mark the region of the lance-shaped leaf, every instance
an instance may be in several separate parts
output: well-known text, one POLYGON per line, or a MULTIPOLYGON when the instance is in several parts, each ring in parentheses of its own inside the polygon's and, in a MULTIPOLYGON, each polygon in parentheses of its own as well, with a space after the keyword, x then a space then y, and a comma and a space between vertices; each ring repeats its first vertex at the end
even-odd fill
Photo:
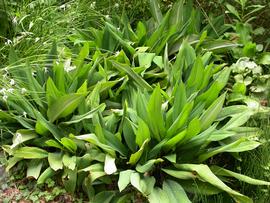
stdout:
POLYGON ((13 155, 15 156, 13 157, 28 159, 42 159, 48 157, 48 152, 44 150, 37 147, 23 147, 19 148, 15 150, 13 155))
POLYGON ((254 185, 270 185, 270 182, 265 181, 256 179, 254 179, 245 175, 237 173, 234 172, 220 167, 218 166, 213 166, 209 168, 213 171, 214 174, 218 176, 231 177, 233 177, 241 181, 254 185))
POLYGON ((132 165, 134 165, 138 162, 142 155, 145 147, 149 141, 149 139, 147 140, 145 140, 143 144, 139 150, 131 155, 128 163, 132 165))
POLYGON ((136 171, 130 170, 124 170, 126 171, 121 171, 119 174, 118 187, 120 192, 121 192, 127 187, 130 182, 130 178, 131 174, 135 172, 136 171))
POLYGON ((258 147, 261 143, 255 141, 247 140, 243 137, 236 141, 226 145, 210 149, 207 150, 207 152, 202 154, 198 157, 198 161, 201 162, 202 162, 215 155, 224 152, 242 152, 252 150, 258 147))
POLYGON ((75 110, 81 103, 84 98, 84 96, 80 94, 75 93, 73 94, 66 95, 61 97, 51 105, 48 109, 47 114, 50 121, 50 122, 54 122, 56 120, 67 116, 74 112, 75 110))
POLYGON ((55 171, 56 171, 63 168, 62 158, 62 154, 60 153, 49 153, 48 156, 48 161, 51 168, 55 171))
POLYGON ((253 201, 249 198, 238 192, 234 190, 229 187, 216 176, 210 169, 207 165, 199 164, 177 164, 175 165, 178 169, 192 172, 198 175, 200 178, 201 179, 220 189, 226 192, 231 195, 234 199, 240 203, 252 203, 253 201))
POLYGON ((115 68, 121 72, 124 72, 130 76, 128 77, 130 77, 141 87, 146 89, 150 91, 152 90, 152 87, 140 76, 130 67, 126 65, 119 63, 115 61, 111 61, 111 62, 115 68))
POLYGON ((204 130, 208 128, 216 119, 218 115, 222 109, 223 104, 225 99, 225 94, 223 94, 212 103, 206 111, 202 114, 200 118, 201 124, 201 129, 204 130))
POLYGON ((147 106, 148 120, 149 125, 155 139, 156 139, 160 141, 161 138, 165 136, 165 126, 163 118, 162 108, 162 99, 159 86, 157 86, 151 96, 147 106))

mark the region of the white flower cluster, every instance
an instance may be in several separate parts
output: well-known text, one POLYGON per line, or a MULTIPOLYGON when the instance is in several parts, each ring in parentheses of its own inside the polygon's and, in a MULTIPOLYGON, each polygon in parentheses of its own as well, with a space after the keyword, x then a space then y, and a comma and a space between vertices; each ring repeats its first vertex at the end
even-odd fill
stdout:
POLYGON ((96 2, 92 2, 90 5, 91 10, 92 9, 95 9, 96 5, 96 2))

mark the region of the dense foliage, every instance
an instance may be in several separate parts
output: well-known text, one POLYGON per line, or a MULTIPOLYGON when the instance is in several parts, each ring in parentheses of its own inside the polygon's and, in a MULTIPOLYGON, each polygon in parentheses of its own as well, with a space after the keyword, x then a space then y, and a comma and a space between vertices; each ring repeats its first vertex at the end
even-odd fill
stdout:
MULTIPOLYGON (((38 185, 44 184, 49 178, 59 180, 70 194, 82 190, 91 202, 135 202, 139 201, 160 202, 197 202, 201 195, 214 196, 225 193, 236 202, 253 202, 251 198, 239 192, 237 181, 269 188, 270 182, 259 179, 247 172, 250 177, 236 171, 234 163, 240 164, 242 152, 251 151, 262 145, 267 145, 268 140, 261 139, 262 129, 255 125, 251 125, 250 121, 270 114, 267 102, 269 98, 269 74, 270 54, 264 51, 264 46, 253 41, 254 31, 250 23, 255 13, 264 8, 259 5, 249 6, 246 1, 239 1, 234 5, 227 3, 226 7, 234 23, 227 25, 225 15, 214 17, 205 15, 205 11, 195 6, 192 1, 179 0, 164 14, 160 8, 157 0, 149 0, 151 17, 144 16, 141 20, 129 20, 130 13, 123 11, 113 2, 113 7, 119 9, 112 15, 108 15, 106 9, 96 12, 95 8, 102 8, 105 4, 86 1, 33 1, 19 7, 15 1, 9 12, 21 10, 11 21, 7 20, 7 26, 12 20, 14 24, 10 32, 5 25, 0 33, 3 37, 0 91, 0 113, 1 145, 7 157, 6 168, 8 172, 20 164, 28 178, 33 177, 38 185), (24 13, 36 10, 29 16, 24 13), (38 8, 44 11, 40 14, 38 8)), ((10 15, 5 11, 3 15, 10 15)))

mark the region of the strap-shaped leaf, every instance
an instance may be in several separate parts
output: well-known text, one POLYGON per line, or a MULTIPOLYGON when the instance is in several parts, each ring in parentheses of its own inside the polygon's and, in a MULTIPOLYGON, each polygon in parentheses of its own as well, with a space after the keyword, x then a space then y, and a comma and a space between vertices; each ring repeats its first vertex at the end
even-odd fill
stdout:
POLYGON ((100 105, 88 112, 82 115, 74 115, 71 119, 70 121, 62 122, 61 124, 66 125, 75 124, 73 123, 78 123, 84 120, 93 118, 94 115, 100 111, 103 112, 106 106, 105 104, 100 104, 100 105))
POLYGON ((60 153, 49 153, 48 156, 48 161, 51 168, 55 171, 59 170, 63 168, 62 158, 62 154, 60 153))
POLYGON ((48 153, 47 151, 37 147, 23 147, 19 148, 15 150, 13 156, 14 154, 14 157, 26 159, 42 159, 48 157, 48 153))
POLYGON ((135 172, 136 171, 130 170, 124 170, 126 171, 121 171, 119 174, 118 187, 120 192, 121 192, 127 187, 130 182, 130 178, 131 174, 135 172))
POLYGON ((157 23, 160 24, 162 20, 163 16, 162 15, 161 9, 160 9, 158 0, 149 0, 150 8, 150 12, 151 10, 152 15, 157 23))
POLYGON ((191 203, 191 202, 188 197, 186 193, 180 184, 174 181, 170 180, 165 180, 163 184, 163 189, 167 194, 167 195, 169 198, 169 202, 172 203, 180 203, 178 202, 185 203, 191 203))
POLYGON ((138 162, 142 155, 145 147, 149 141, 150 140, 145 140, 143 144, 138 151, 134 153, 131 155, 128 163, 132 165, 134 165, 138 162))
POLYGON ((207 165, 199 164, 176 164, 175 166, 179 169, 181 170, 190 171, 197 174, 200 178, 201 179, 222 190, 227 192, 229 194, 237 201, 240 203, 252 203, 253 201, 249 198, 234 190, 229 187, 216 176, 210 169, 207 165))
POLYGON ((232 171, 222 168, 218 166, 213 166, 209 168, 213 171, 214 174, 220 176, 229 177, 233 177, 239 180, 250 184, 257 185, 270 185, 270 182, 265 181, 251 178, 251 177, 246 176, 242 174, 236 173, 232 171))
POLYGON ((162 99, 161 95, 160 88, 161 87, 157 86, 151 96, 147 106, 148 120, 149 126, 153 134, 154 138, 160 141, 161 138, 165 136, 165 126, 163 118, 162 108, 162 99))
POLYGON ((151 91, 152 89, 152 87, 141 77, 130 67, 126 65, 119 63, 115 61, 111 61, 114 67, 121 72, 124 72, 130 76, 128 77, 131 77, 137 84, 143 88, 144 88, 151 91))
POLYGON ((50 121, 50 122, 54 122, 56 120, 67 116, 74 112, 75 110, 80 104, 84 98, 84 96, 80 94, 75 93, 73 94, 66 95, 61 97, 51 105, 48 109, 47 114, 50 121))
POLYGON ((208 128, 216 119, 218 115, 222 109, 223 104, 225 99, 225 94, 223 94, 217 99, 215 101, 200 117, 201 125, 202 130, 204 130, 208 128))

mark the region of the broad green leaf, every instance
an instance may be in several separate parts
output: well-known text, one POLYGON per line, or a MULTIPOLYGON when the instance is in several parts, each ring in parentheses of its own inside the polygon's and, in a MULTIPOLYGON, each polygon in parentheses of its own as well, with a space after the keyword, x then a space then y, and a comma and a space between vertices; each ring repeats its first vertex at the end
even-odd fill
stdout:
POLYGON ((220 167, 218 166, 213 166, 209 168, 213 171, 214 174, 218 176, 231 177, 233 177, 239 180, 250 184, 257 185, 270 185, 270 182, 268 182, 260 180, 254 179, 250 177, 237 173, 234 172, 220 167))
POLYGON ((75 141, 69 138, 65 137, 63 138, 61 138, 61 143, 64 147, 70 151, 70 152, 75 153, 77 149, 77 146, 75 142, 73 142, 75 141))
POLYGON ((187 131, 188 130, 183 130, 185 131, 182 131, 174 136, 168 140, 164 146, 165 149, 168 150, 173 149, 180 141, 181 143, 182 138, 183 140, 186 135, 187 131))
POLYGON ((161 105, 162 107, 162 99, 159 86, 157 86, 151 96, 147 106, 148 120, 149 126, 152 132, 155 139, 159 140, 165 136, 165 128, 162 111, 161 105))
POLYGON ((19 148, 15 150, 13 155, 15 156, 13 157, 28 159, 40 159, 47 158, 48 156, 48 152, 44 150, 37 147, 22 147, 20 148, 19 148))
POLYGON ((154 53, 138 53, 138 58, 140 67, 145 67, 146 69, 150 67, 153 60, 156 54, 154 53))
POLYGON ((242 113, 247 111, 248 109, 248 107, 244 105, 235 105, 231 106, 228 106, 223 108, 219 114, 217 118, 217 120, 221 121, 222 120, 228 117, 231 117, 233 115, 242 113))
POLYGON ((46 98, 48 102, 48 106, 50 107, 59 97, 63 96, 63 93, 59 91, 55 84, 54 85, 54 81, 49 77, 46 83, 46 98))
POLYGON ((55 175, 55 171, 51 168, 49 167, 44 171, 43 172, 39 177, 37 181, 37 184, 41 184, 45 183, 46 180, 51 177, 55 175))
POLYGON ((254 113, 249 111, 244 111, 244 112, 237 114, 233 115, 231 119, 220 129, 225 130, 229 130, 234 128, 239 127, 246 123, 249 120, 250 116, 254 113))
POLYGON ((189 88, 196 87, 194 88, 199 89, 203 79, 203 74, 202 74, 204 70, 202 58, 200 57, 198 57, 195 62, 191 70, 191 72, 187 81, 187 87, 189 88))
POLYGON ((244 138, 240 138, 240 139, 232 143, 222 146, 210 149, 208 149, 206 153, 201 154, 198 159, 199 162, 202 162, 211 157, 219 153, 226 152, 240 152, 252 150, 258 147, 261 143, 255 141, 251 141, 247 140, 244 138))
POLYGON ((38 178, 40 174, 43 163, 41 160, 31 160, 28 165, 27 170, 27 177, 34 177, 35 179, 39 179, 38 178))
POLYGON ((106 174, 110 175, 116 172, 117 170, 115 163, 115 158, 114 158, 107 154, 105 158, 104 166, 104 170, 106 174))
POLYGON ((136 146, 137 148, 136 141, 136 137, 132 127, 132 122, 126 118, 125 117, 123 124, 123 135, 126 143, 129 148, 134 152, 136 151, 136 146))
POLYGON ((174 181, 170 180, 165 180, 163 183, 163 189, 167 194, 169 198, 169 202, 172 203, 180 203, 178 202, 185 203, 191 203, 191 202, 188 197, 185 191, 182 187, 181 185, 174 181))
POLYGON ((78 123, 84 120, 93 118, 93 116, 97 114, 99 111, 103 112, 106 106, 105 104, 102 104, 100 105, 88 112, 82 115, 75 115, 69 120, 71 121, 62 122, 61 124, 66 125, 75 124, 73 123, 78 123))
POLYGON ((199 120, 196 116, 193 120, 191 120, 189 124, 187 129, 187 133, 183 141, 186 141, 192 138, 200 133, 201 129, 201 123, 200 118, 199 120))
POLYGON ((186 92, 185 85, 182 81, 179 85, 176 85, 175 93, 174 97, 173 112, 172 111, 173 116, 173 120, 176 120, 179 115, 183 109, 187 102, 186 92))
POLYGON ((91 134, 87 134, 83 135, 75 136, 75 138, 80 140, 84 140, 93 144, 94 145, 95 145, 100 148, 114 157, 115 157, 115 150, 111 147, 107 145, 101 143, 96 136, 97 135, 91 134))
POLYGON ((62 177, 63 185, 64 183, 65 189, 66 191, 73 194, 76 188, 77 182, 77 170, 75 169, 76 170, 71 170, 67 168, 64 171, 64 173, 62 177))
POLYGON ((133 172, 130 177, 130 181, 131 185, 133 185, 136 189, 142 193, 142 194, 147 195, 151 194, 152 190, 154 189, 155 179, 154 177, 147 177, 141 178, 139 173, 133 172))
POLYGON ((172 163, 176 163, 176 162, 177 158, 176 160, 177 156, 176 154, 168 154, 170 155, 163 156, 163 157, 172 163))
POLYGON ((61 64, 55 64, 53 68, 55 77, 54 76, 55 82, 55 84, 58 90, 64 93, 65 93, 65 85, 66 81, 65 76, 65 72, 63 63, 59 63, 61 64))
POLYGON ((62 158, 62 154, 60 153, 49 153, 48 156, 48 161, 51 168, 55 171, 56 171, 63 168, 62 158))
POLYGON ((226 4, 226 6, 229 12, 234 15, 234 16, 238 18, 238 20, 242 21, 241 20, 240 15, 239 14, 235 7, 229 4, 226 4))
POLYGON ((170 127, 167 132, 167 136, 170 137, 174 136, 186 123, 190 114, 191 111, 193 107, 194 102, 189 102, 188 104, 187 102, 183 109, 181 113, 178 116, 174 122, 170 127))
POLYGON ((151 13, 157 23, 160 24, 162 20, 163 17, 162 14, 158 1, 159 0, 149 0, 150 8, 151 13))
POLYGON ((139 147, 141 147, 145 140, 149 139, 149 140, 151 139, 150 134, 150 133, 149 129, 147 125, 143 120, 138 117, 138 128, 136 134, 136 143, 137 143, 139 147))
POLYGON ((223 94, 212 103, 205 112, 201 115, 200 119, 201 123, 201 129, 204 130, 208 128, 216 119, 218 115, 222 109, 226 94, 223 94))
POLYGON ((71 156, 67 154, 64 154, 62 158, 62 162, 64 166, 72 170, 74 170, 76 166, 76 156, 71 156))
POLYGON ((156 187, 148 197, 149 203, 170 203, 170 200, 168 195, 165 191, 160 188, 156 187))
MULTIPOLYGON (((148 39, 146 42, 146 45, 152 49, 149 51, 154 51, 158 54, 160 52, 160 48, 159 50, 152 50, 158 46, 162 45, 162 48, 165 45, 164 42, 162 44, 162 39, 167 36, 164 32, 165 31, 169 21, 170 17, 170 12, 167 12, 167 13, 162 21, 159 25, 157 29, 155 29, 155 30, 152 34, 148 39)), ((166 34, 168 34, 167 31, 166 34)), ((166 39, 165 42, 166 44, 166 39)))
POLYGON ((51 132, 42 124, 42 120, 41 122, 38 118, 36 122, 35 129, 36 133, 40 134, 41 135, 46 136, 51 132))
POLYGON ((114 134, 109 131, 108 131, 104 129, 103 128, 104 137, 107 141, 107 144, 115 150, 115 151, 119 152, 122 156, 126 156, 128 155, 128 151, 126 146, 122 143, 120 139, 117 135, 118 134, 114 134))
POLYGON ((234 190, 233 190, 220 180, 210 169, 207 165, 197 164, 178 164, 175 166, 181 170, 189 171, 194 173, 195 172, 200 178, 201 179, 224 191, 225 191, 229 194, 237 201, 240 203, 252 203, 253 201, 249 198, 245 196, 234 190))
POLYGON ((121 171, 119 174, 118 187, 120 192, 121 192, 127 187, 130 182, 130 177, 133 172, 134 174, 134 171, 132 170, 124 170, 126 171, 121 171))
POLYGON ((37 138, 37 134, 33 131, 32 130, 28 130, 20 129, 22 130, 18 130, 13 137, 12 142, 13 140, 13 145, 12 143, 11 148, 14 148, 22 143, 32 139, 37 138))
POLYGON ((144 142, 138 151, 132 154, 131 155, 128 163, 132 165, 134 165, 138 162, 142 155, 145 147, 148 143, 149 141, 149 139, 145 140, 144 142))
POLYGON ((141 172, 139 173, 144 173, 149 171, 152 170, 153 166, 154 168, 154 164, 160 163, 164 161, 163 159, 159 158, 158 159, 154 159, 147 161, 144 165, 138 164, 136 167, 136 171, 141 172))
POLYGON ((214 186, 207 182, 196 180, 198 181, 194 181, 193 179, 191 180, 181 180, 181 186, 186 190, 184 191, 188 192, 192 194, 203 195, 214 195, 219 194, 223 191, 222 190, 214 186))
POLYGON ((7 172, 20 161, 24 159, 22 158, 13 157, 9 158, 7 162, 6 169, 7 172))
POLYGON ((96 195, 95 196, 93 200, 93 202, 98 203, 111 203, 111 201, 115 195, 115 192, 113 191, 104 191, 100 192, 96 195))
POLYGON ((162 171, 163 171, 167 174, 173 177, 184 180, 194 179, 197 178, 196 175, 191 172, 187 171, 174 170, 170 169, 162 169, 162 171))
POLYGON ((35 114, 37 118, 37 119, 43 127, 49 130, 52 134, 56 140, 60 142, 61 138, 64 136, 62 132, 61 133, 60 129, 50 122, 46 120, 43 116, 39 111, 35 110, 35 114))
POLYGON ((85 42, 84 45, 81 50, 79 54, 74 63, 77 68, 81 67, 83 65, 84 61, 84 59, 86 59, 89 54, 89 43, 87 42, 85 42))
POLYGON ((61 145, 60 144, 60 143, 55 140, 51 139, 49 140, 48 140, 45 142, 46 146, 57 148, 63 150, 64 150, 63 146, 61 145))
POLYGON ((152 90, 152 87, 141 77, 135 72, 134 71, 132 68, 123 64, 121 64, 115 61, 111 61, 113 65, 118 71, 123 72, 124 72, 130 76, 128 77, 131 77, 137 84, 143 88, 144 88, 150 91, 152 90))
POLYGON ((84 96, 83 95, 74 93, 75 94, 71 94, 67 95, 61 97, 51 105, 48 109, 47 114, 50 121, 50 122, 54 122, 56 120, 67 116, 74 112, 75 110, 80 104, 84 98, 84 96))

